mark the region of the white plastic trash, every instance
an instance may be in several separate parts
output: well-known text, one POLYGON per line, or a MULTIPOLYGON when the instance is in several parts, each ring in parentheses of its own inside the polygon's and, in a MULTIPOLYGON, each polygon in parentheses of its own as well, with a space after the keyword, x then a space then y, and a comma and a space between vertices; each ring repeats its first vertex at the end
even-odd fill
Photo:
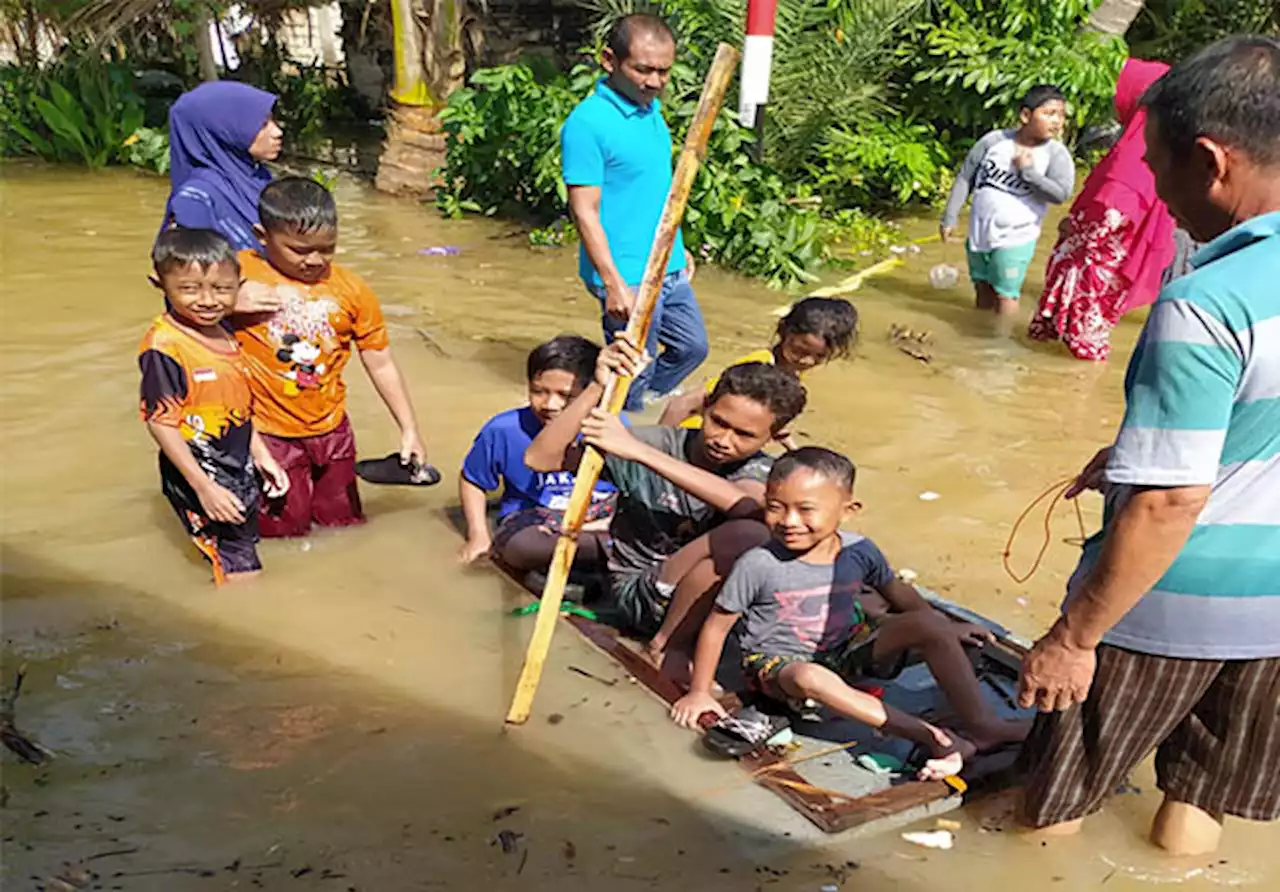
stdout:
POLYGON ((954 266, 945 262, 932 267, 929 272, 929 282, 935 289, 944 290, 954 287, 959 282, 959 270, 954 266))
POLYGON ((932 849, 951 850, 954 845, 954 837, 952 832, 948 830, 934 830, 936 831, 913 832, 902 833, 902 839, 915 845, 932 849))

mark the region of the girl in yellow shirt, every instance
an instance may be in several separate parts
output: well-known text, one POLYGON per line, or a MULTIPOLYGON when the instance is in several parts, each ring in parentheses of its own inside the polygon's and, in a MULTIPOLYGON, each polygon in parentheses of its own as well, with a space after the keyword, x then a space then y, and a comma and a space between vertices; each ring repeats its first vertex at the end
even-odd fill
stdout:
MULTIPOLYGON (((815 367, 848 355, 857 338, 858 316, 856 309, 849 301, 839 298, 808 297, 798 301, 778 323, 773 346, 748 353, 731 363, 729 367, 756 362, 775 365, 800 378, 815 367)), ((702 424, 701 410, 706 397, 714 388, 720 376, 716 375, 706 382, 705 390, 674 396, 669 400, 659 421, 659 425, 700 428, 702 424)), ((775 439, 789 449, 796 448, 787 432, 779 432, 775 439)))

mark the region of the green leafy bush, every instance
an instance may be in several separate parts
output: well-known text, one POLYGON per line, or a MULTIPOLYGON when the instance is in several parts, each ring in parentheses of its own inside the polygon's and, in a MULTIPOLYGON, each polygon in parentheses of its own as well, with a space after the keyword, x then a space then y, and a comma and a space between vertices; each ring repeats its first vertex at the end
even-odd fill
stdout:
POLYGON ((169 142, 167 132, 162 129, 143 126, 138 128, 123 144, 120 153, 120 161, 161 174, 168 174, 170 165, 169 142))
POLYGON ((1081 29, 1097 0, 1002 0, 944 0, 937 4, 933 21, 917 29, 917 40, 905 42, 899 51, 904 74, 912 85, 909 104, 920 119, 935 121, 939 129, 960 146, 1015 117, 1019 98, 1037 83, 1055 83, 1070 99, 1070 121, 1077 127, 1110 119, 1116 78, 1128 52, 1122 40, 1081 29))
POLYGON ((873 207, 895 204, 899 206, 936 200, 951 164, 950 155, 930 126, 898 120, 875 121, 861 128, 831 127, 818 145, 812 159, 806 162, 807 174, 821 194, 838 207, 873 207))
POLYGON ((517 216, 542 226, 563 215, 567 197, 560 175, 559 128, 569 113, 590 88, 591 78, 582 83, 560 75, 542 81, 528 65, 516 64, 475 71, 468 86, 453 93, 440 115, 446 137, 446 156, 438 202, 440 209, 455 217, 468 210, 517 216))
POLYGON ((1280 6, 1273 0, 1147 0, 1142 11, 1125 36, 1137 58, 1157 59, 1172 63, 1184 58, 1204 46, 1229 35, 1247 33, 1280 35, 1280 6))
POLYGON ((30 154, 52 161, 82 163, 94 169, 119 160, 126 143, 143 124, 143 104, 132 88, 132 75, 123 66, 86 54, 82 56, 67 56, 56 65, 37 71, 21 71, 5 75, 6 92, 12 89, 19 95, 11 110, 6 100, 6 129, 13 133, 6 138, 5 149, 16 154, 30 154))

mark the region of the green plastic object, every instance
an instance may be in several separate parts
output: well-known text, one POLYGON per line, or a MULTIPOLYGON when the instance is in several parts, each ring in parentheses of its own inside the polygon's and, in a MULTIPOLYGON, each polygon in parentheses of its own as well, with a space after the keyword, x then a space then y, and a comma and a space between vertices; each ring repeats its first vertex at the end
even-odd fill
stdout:
POLYGON ((901 759, 886 753, 874 752, 859 754, 855 760, 857 764, 867 770, 877 774, 888 774, 900 772, 904 769, 905 764, 901 759))
MULTIPOLYGON (((560 609, 560 615, 575 615, 593 621, 598 621, 598 615, 590 609, 568 602, 562 602, 560 609)), ((510 615, 514 617, 522 617, 537 613, 540 601, 535 601, 512 610, 510 615)))

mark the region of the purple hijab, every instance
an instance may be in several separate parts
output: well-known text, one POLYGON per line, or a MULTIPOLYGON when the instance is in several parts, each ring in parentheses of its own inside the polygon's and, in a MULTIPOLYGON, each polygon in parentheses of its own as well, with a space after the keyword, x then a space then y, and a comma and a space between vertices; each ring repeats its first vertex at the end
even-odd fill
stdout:
POLYGON ((248 154, 248 149, 270 115, 278 97, 249 85, 231 81, 207 82, 180 96, 169 111, 171 193, 166 208, 164 228, 176 221, 179 225, 214 228, 228 238, 237 249, 256 247, 251 227, 258 222, 257 205, 261 191, 271 180, 270 172, 248 154))

